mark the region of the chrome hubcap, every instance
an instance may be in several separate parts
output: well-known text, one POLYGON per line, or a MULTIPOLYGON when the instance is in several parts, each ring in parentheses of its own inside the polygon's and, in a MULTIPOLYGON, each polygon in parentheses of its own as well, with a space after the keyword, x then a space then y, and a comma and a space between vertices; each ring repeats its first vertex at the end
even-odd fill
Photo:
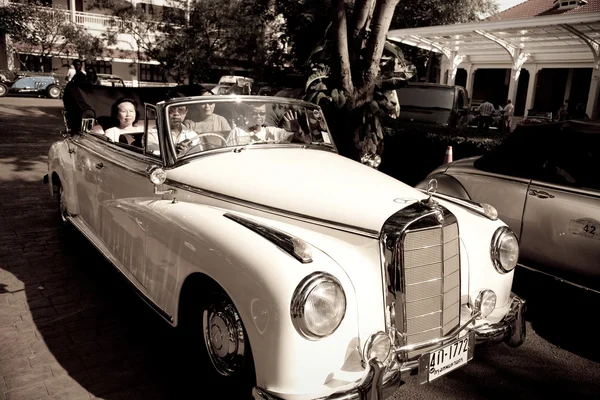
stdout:
POLYGON ((0 95, 4 95, 4 94, 6 91, 5 87, 1 85, 0 86, 0 95))
POLYGON ((60 90, 57 88, 52 88, 51 87, 50 92, 51 97, 58 97, 60 93, 60 90))
POLYGON ((213 365, 219 374, 226 376, 232 375, 240 369, 244 365, 245 343, 245 336, 241 319, 234 306, 226 301, 218 304, 212 304, 204 311, 203 322, 204 337, 207 351, 213 365))

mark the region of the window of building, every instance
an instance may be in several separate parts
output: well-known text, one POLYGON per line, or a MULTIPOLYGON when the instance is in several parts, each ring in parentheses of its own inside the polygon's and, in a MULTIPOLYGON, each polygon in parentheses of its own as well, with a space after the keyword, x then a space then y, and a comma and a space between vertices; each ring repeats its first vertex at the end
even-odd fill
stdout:
POLYGON ((20 68, 21 70, 37 72, 52 72, 52 57, 43 58, 42 62, 39 57, 34 55, 24 54, 19 54, 20 68))
POLYGON ((112 76, 112 64, 108 61, 96 61, 93 65, 96 71, 96 73, 103 74, 111 74, 112 76))
POLYGON ((156 82, 167 82, 166 75, 163 69, 160 65, 149 64, 139 63, 139 81, 156 82))

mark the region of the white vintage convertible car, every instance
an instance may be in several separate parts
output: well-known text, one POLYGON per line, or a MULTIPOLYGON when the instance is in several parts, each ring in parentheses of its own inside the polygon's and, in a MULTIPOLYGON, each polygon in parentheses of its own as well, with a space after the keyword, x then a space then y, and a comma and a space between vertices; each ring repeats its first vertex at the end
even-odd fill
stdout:
POLYGON ((476 343, 503 343, 516 348, 525 341, 525 302, 510 291, 519 251, 516 237, 491 206, 435 194, 435 179, 426 190, 416 190, 366 165, 339 156, 319 106, 297 100, 264 96, 203 96, 191 86, 168 88, 118 88, 85 86, 67 88, 64 101, 67 131, 49 150, 47 182, 50 194, 58 199, 60 221, 81 231, 118 270, 152 308, 172 326, 190 330, 195 343, 202 346, 210 373, 226 381, 247 383, 247 395, 259 399, 386 399, 399 388, 403 374, 418 372, 419 382, 425 384, 465 365, 476 355, 476 343), (137 133, 131 130, 111 139, 105 132, 120 122, 111 117, 111 105, 122 96, 137 102, 137 133))

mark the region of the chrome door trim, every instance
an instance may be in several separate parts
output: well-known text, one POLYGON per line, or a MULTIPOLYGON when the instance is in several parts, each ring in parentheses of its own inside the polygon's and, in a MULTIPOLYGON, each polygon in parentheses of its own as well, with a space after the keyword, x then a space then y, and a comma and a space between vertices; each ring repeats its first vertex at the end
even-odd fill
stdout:
POLYGON ((176 188, 226 202, 235 204, 265 212, 314 224, 351 233, 376 239, 379 239, 379 232, 376 231, 319 218, 264 205, 211 191, 204 189, 187 185, 167 178, 165 184, 176 188))

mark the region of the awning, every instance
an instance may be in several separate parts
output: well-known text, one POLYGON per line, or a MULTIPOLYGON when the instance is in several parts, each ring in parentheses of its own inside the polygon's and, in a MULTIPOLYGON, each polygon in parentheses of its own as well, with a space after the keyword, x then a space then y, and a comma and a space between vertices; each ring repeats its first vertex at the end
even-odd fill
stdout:
POLYGON ((553 15, 521 19, 500 20, 406 29, 392 30, 388 31, 388 39, 443 54, 456 65, 466 61, 472 64, 501 63, 509 63, 518 68, 525 62, 546 63, 580 63, 593 64, 597 67, 600 63, 600 12, 553 15))

